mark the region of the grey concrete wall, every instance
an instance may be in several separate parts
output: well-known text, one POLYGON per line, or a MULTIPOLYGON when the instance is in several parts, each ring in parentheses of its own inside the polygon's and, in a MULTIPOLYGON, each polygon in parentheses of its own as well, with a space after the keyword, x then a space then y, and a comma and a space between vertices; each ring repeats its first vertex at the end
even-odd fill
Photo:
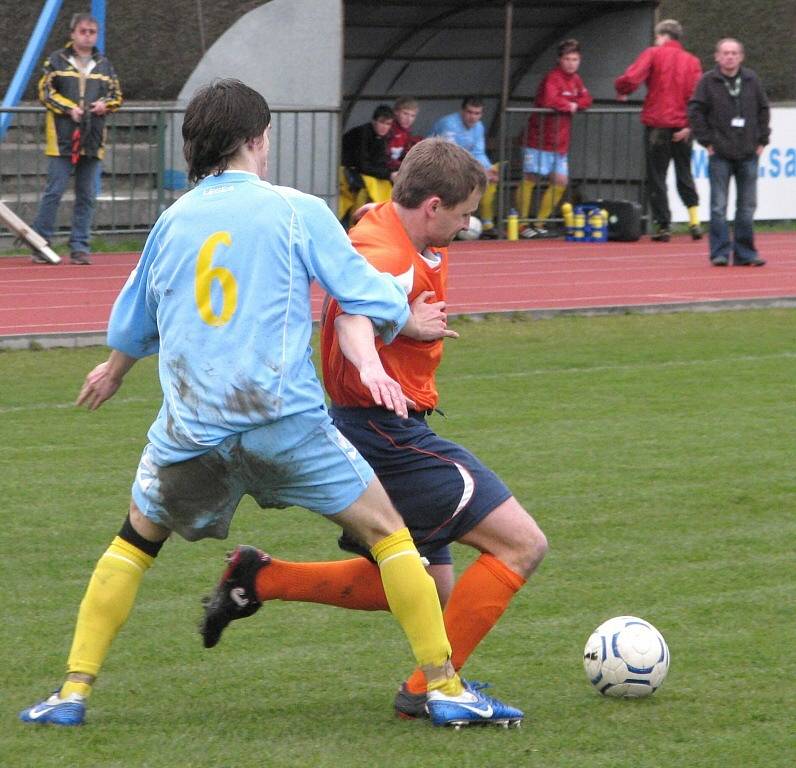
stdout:
MULTIPOLYGON (((191 74, 178 95, 177 104, 184 107, 197 89, 215 78, 236 77, 262 93, 276 113, 272 125, 271 150, 269 180, 278 184, 297 187, 330 200, 336 193, 336 170, 342 71, 343 10, 341 0, 273 0, 238 19, 210 48, 191 74)), ((175 148, 167 160, 167 167, 177 174, 185 169, 180 142, 181 119, 176 118, 171 127, 171 136, 168 145, 175 148)))

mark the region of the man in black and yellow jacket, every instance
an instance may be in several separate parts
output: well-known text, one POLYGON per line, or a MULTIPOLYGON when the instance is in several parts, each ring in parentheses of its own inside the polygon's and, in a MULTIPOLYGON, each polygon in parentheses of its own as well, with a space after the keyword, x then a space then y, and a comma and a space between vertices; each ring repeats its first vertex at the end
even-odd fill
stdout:
MULTIPOLYGON (((102 159, 105 136, 105 114, 119 108, 123 100, 119 81, 110 62, 96 47, 99 22, 87 12, 73 15, 70 26, 70 42, 46 58, 38 89, 39 98, 46 108, 46 154, 49 158, 48 181, 32 227, 48 241, 54 233, 59 203, 73 171, 75 178, 75 199, 70 240, 70 261, 74 264, 89 264, 89 242, 95 202, 98 165, 102 159)), ((33 261, 47 263, 34 255, 33 261)))

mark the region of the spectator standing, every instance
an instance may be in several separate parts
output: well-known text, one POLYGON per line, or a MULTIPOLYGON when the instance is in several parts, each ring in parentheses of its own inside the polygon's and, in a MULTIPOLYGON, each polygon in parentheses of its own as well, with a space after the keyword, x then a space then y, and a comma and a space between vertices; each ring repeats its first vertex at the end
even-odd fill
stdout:
POLYGON ((640 119, 645 126, 646 166, 650 205, 655 226, 652 240, 667 243, 671 237, 671 216, 667 198, 666 177, 669 164, 673 159, 678 193, 688 211, 690 235, 695 241, 702 237, 698 207, 698 197, 691 170, 692 141, 687 114, 688 102, 702 73, 699 59, 685 50, 680 42, 682 27, 678 20, 668 19, 658 23, 655 28, 655 45, 644 50, 635 61, 614 83, 619 100, 625 101, 642 83, 646 83, 647 91, 640 119))
POLYGON ((393 172, 398 170, 404 158, 410 149, 421 140, 421 136, 411 134, 410 130, 416 119, 419 111, 419 103, 412 97, 402 97, 397 99, 393 107, 394 121, 387 138, 388 168, 393 172))
POLYGON ((494 239, 498 236, 494 220, 494 206, 497 187, 498 169, 487 156, 485 146, 485 131, 482 121, 484 108, 482 100, 475 96, 468 96, 463 99, 460 111, 449 114, 437 120, 432 128, 431 136, 436 136, 457 144, 469 152, 482 165, 487 176, 488 184, 479 204, 479 215, 483 229, 481 237, 485 239, 494 239))
POLYGON ((529 119, 523 162, 524 178, 518 191, 517 208, 521 219, 528 220, 535 187, 543 177, 549 177, 549 183, 539 205, 537 222, 526 227, 521 233, 522 237, 529 238, 548 234, 543 224, 558 204, 568 184, 568 151, 570 143, 572 115, 591 106, 593 98, 577 73, 581 60, 580 46, 576 39, 566 39, 558 47, 558 64, 543 79, 538 88, 533 106, 554 109, 555 115, 535 113, 529 119))
POLYGON ((695 137, 707 150, 709 157, 709 175, 711 194, 710 234, 710 261, 715 266, 727 266, 731 252, 734 266, 762 266, 766 263, 758 254, 754 242, 754 214, 756 207, 759 158, 770 139, 770 111, 767 97, 755 72, 740 65, 744 59, 744 47, 737 39, 723 38, 717 42, 715 54, 717 66, 702 77, 688 106, 689 119, 695 137), (732 243, 726 217, 730 176, 735 178, 737 199, 732 243))
MULTIPOLYGON (((104 153, 105 129, 105 115, 121 107, 122 96, 119 80, 109 60, 96 47, 99 24, 89 13, 78 13, 72 17, 70 25, 70 43, 46 57, 38 87, 39 99, 46 108, 46 143, 45 154, 49 157, 48 178, 33 227, 44 239, 51 240, 55 230, 58 207, 71 175, 75 175, 75 197, 70 238, 70 263, 83 265, 90 264, 90 232, 95 207, 97 171, 104 153)), ((33 262, 49 264, 48 260, 34 254, 33 262)))

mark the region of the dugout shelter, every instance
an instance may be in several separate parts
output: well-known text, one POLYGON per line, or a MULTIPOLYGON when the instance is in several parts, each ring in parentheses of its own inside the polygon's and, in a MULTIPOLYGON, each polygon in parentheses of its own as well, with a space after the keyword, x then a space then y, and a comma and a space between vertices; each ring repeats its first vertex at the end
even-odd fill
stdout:
MULTIPOLYGON (((582 75, 598 103, 614 103, 613 79, 651 42, 658 0, 378 0, 271 0, 240 16, 208 50, 182 88, 177 102, 185 103, 197 86, 216 76, 236 76, 267 94, 270 104, 297 112, 275 131, 272 159, 277 183, 291 184, 331 200, 336 192, 337 154, 343 130, 369 120, 375 106, 405 95, 417 97, 421 107, 414 130, 425 135, 438 117, 458 109, 464 95, 476 94, 484 100, 490 152, 495 159, 512 151, 512 135, 527 116, 513 117, 505 111, 512 106, 529 106, 540 78, 555 64, 557 42, 569 36, 580 40, 583 52, 582 75)), ((587 155, 601 156, 607 146, 620 142, 629 165, 623 172, 639 180, 643 176, 641 134, 635 118, 601 127, 599 139, 593 130, 587 155)))

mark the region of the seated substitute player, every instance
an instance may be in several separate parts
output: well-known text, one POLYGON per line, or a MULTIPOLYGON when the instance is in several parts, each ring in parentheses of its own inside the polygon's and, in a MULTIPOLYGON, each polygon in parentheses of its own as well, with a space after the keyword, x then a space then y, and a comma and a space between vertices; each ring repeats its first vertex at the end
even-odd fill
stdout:
POLYGON ((482 120, 484 109, 483 101, 475 96, 468 96, 463 99, 460 110, 442 117, 435 122, 430 135, 434 137, 440 137, 465 149, 476 159, 483 168, 488 180, 488 184, 481 197, 478 209, 478 213, 483 229, 481 239, 494 239, 498 237, 498 231, 495 225, 495 200, 499 175, 497 164, 493 164, 486 153, 484 126, 482 120))
POLYGON ((400 97, 395 102, 393 106, 394 121, 387 137, 388 168, 393 172, 397 172, 404 158, 410 149, 417 143, 422 140, 422 136, 412 135, 410 131, 418 115, 419 107, 417 100, 410 97, 400 97))
MULTIPOLYGON (((372 405, 354 370, 343 356, 347 331, 336 323, 341 307, 335 299, 328 304, 322 321, 321 346, 325 384, 333 403, 331 411, 336 425, 370 462, 415 537, 419 550, 445 578, 452 573, 448 544, 454 540, 472 546, 483 554, 460 575, 443 614, 452 647, 454 667, 459 670, 545 556, 547 544, 544 534, 500 479, 465 448, 435 435, 425 418, 439 403, 434 376, 442 355, 442 336, 457 336, 446 327, 445 303, 448 264, 447 245, 467 224, 487 181, 477 161, 459 147, 437 139, 426 139, 409 152, 396 182, 392 202, 372 207, 349 233, 355 248, 379 270, 395 275, 407 289, 413 312, 425 318, 417 324, 428 330, 421 341, 401 335, 390 345, 379 344, 379 353, 386 370, 397 379, 416 406, 406 419, 372 405), (434 324, 446 331, 439 334, 434 324)), ((363 610, 388 610, 389 600, 379 583, 378 571, 364 546, 346 532, 340 545, 365 557, 330 562, 300 563, 277 560, 251 547, 238 547, 221 582, 226 590, 241 590, 252 610, 273 599, 322 603, 363 610)), ((426 690, 426 679, 418 668, 396 695, 395 710, 401 717, 423 717, 427 703, 433 721, 437 693, 426 690)), ((510 720, 523 717, 516 709, 510 720)))
POLYGON ((558 64, 541 81, 534 100, 534 107, 554 109, 556 114, 533 113, 529 119, 523 162, 524 177, 518 190, 517 208, 521 221, 529 218, 534 190, 543 177, 548 177, 549 184, 539 204, 536 222, 530 224, 521 231, 521 237, 530 238, 547 235, 545 224, 563 195, 568 183, 568 155, 571 133, 572 115, 591 106, 593 99, 577 73, 581 60, 580 46, 576 39, 566 39, 558 45, 558 64))
POLYGON ((65 680, 59 692, 19 713, 25 723, 77 725, 84 720, 85 702, 113 640, 130 613, 140 581, 172 530, 191 541, 207 537, 224 538, 241 496, 248 493, 264 508, 299 504, 327 517, 371 546, 392 609, 441 703, 451 706, 489 707, 481 695, 465 690, 452 667, 438 597, 409 534, 370 467, 332 425, 310 357, 310 284, 315 279, 345 308, 337 323, 344 332, 345 353, 374 401, 405 416, 407 404, 398 384, 385 373, 374 346, 374 326, 388 343, 410 316, 405 293, 395 280, 379 274, 356 253, 336 220, 321 199, 265 182, 269 147, 270 110, 262 96, 237 80, 219 80, 197 92, 187 107, 183 124, 184 152, 195 187, 160 216, 147 240, 141 259, 114 304, 108 329, 109 359, 89 372, 77 402, 95 410, 120 388, 124 376, 139 358, 157 353, 164 400, 135 474, 129 513, 118 534, 97 564, 80 607, 65 680))

